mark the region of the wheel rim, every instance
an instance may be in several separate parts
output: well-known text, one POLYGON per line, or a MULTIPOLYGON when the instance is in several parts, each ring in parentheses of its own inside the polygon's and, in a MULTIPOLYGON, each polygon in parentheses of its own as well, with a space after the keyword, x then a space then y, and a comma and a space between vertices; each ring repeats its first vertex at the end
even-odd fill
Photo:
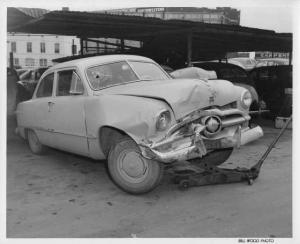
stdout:
POLYGON ((128 150, 123 152, 119 155, 119 156, 117 160, 117 167, 118 171, 123 178, 125 180, 129 182, 130 183, 139 183, 143 181, 146 177, 148 173, 149 169, 147 159, 146 159, 137 151, 128 150))
POLYGON ((32 147, 35 148, 39 146, 39 142, 37 136, 33 133, 35 132, 30 132, 29 135, 29 142, 32 147))
POLYGON ((39 139, 38 138, 34 132, 30 131, 28 135, 29 142, 30 148, 31 146, 32 151, 35 151, 40 145, 39 139))

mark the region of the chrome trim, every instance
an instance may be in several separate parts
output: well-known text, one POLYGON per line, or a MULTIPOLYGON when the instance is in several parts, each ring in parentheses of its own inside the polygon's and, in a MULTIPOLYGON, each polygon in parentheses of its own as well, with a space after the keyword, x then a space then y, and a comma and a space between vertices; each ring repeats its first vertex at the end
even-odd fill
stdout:
POLYGON ((249 120, 250 120, 250 116, 248 115, 247 115, 243 117, 230 118, 226 119, 226 118, 221 121, 222 125, 222 127, 229 127, 234 125, 241 124, 249 120))
MULTIPOLYGON (((250 120, 250 116, 246 113, 238 109, 230 109, 222 110, 215 108, 217 109, 202 110, 198 110, 193 112, 186 116, 180 121, 176 124, 170 127, 166 134, 165 138, 166 137, 170 136, 170 135, 183 126, 205 116, 214 116, 225 117, 229 115, 241 115, 244 119, 242 123, 248 121, 246 120, 250 120)), ((223 119, 220 120, 223 121, 223 119)))
POLYGON ((255 126, 257 127, 247 130, 243 131, 241 135, 241 145, 244 145, 257 139, 263 136, 264 134, 262 128, 259 126, 255 126))
MULTIPOLYGON (((187 143, 188 146, 181 148, 177 150, 172 150, 164 152, 159 151, 154 149, 151 145, 139 145, 141 149, 143 156, 147 158, 159 161, 165 163, 171 163, 177 161, 186 160, 194 158, 201 157, 205 156, 207 152, 204 142, 200 135, 198 129, 190 138, 192 143, 187 143)), ((258 126, 252 129, 245 130, 241 130, 241 126, 238 126, 233 136, 227 137, 220 139, 221 148, 235 147, 239 147, 240 145, 244 145, 261 137, 263 134, 262 128, 258 126)))

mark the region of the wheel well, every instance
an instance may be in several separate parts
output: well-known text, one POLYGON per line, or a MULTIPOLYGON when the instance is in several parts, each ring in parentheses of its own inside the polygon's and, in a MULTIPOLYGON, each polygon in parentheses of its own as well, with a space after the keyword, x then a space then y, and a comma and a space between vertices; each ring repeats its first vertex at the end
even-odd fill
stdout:
POLYGON ((110 149, 114 144, 117 141, 122 137, 126 135, 128 136, 125 132, 119 129, 113 127, 107 126, 105 126, 100 128, 99 133, 100 146, 105 156, 107 157, 110 149))

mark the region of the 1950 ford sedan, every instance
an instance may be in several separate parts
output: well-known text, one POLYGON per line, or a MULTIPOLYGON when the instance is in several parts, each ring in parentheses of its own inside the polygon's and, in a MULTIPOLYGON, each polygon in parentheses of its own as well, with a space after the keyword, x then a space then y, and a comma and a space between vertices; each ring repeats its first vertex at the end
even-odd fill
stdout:
POLYGON ((171 164, 177 161, 186 160, 201 164, 212 165, 218 165, 224 162, 230 155, 234 147, 238 147, 259 138, 263 133, 260 127, 249 129, 248 124, 249 119, 248 110, 251 103, 251 96, 248 90, 224 80, 173 79, 157 64, 152 60, 144 57, 128 55, 108 55, 75 60, 59 64, 47 70, 41 77, 31 100, 19 104, 17 108, 17 133, 27 140, 30 148, 36 154, 42 153, 46 146, 86 156, 95 159, 107 159, 107 166, 109 174, 116 185, 125 191, 134 194, 138 194, 148 192, 157 186, 162 176, 164 164, 171 164))

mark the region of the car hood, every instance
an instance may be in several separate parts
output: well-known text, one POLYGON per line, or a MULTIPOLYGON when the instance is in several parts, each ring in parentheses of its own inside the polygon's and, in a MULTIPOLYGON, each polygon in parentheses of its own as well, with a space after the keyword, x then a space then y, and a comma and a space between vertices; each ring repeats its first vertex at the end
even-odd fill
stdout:
POLYGON ((142 81, 141 81, 108 88, 95 92, 95 95, 104 94, 122 95, 139 97, 163 100, 170 106, 174 113, 176 119, 181 118, 190 113, 196 110, 214 105, 222 106, 230 103, 236 101, 240 93, 231 82, 223 80, 215 80, 205 81, 197 79, 170 79, 172 80, 142 81))

